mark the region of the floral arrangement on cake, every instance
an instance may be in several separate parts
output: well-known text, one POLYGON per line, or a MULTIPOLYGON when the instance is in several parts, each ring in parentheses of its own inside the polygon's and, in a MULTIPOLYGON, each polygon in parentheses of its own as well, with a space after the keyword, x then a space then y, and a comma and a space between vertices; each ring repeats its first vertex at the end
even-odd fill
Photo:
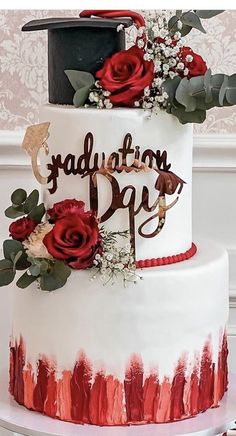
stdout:
POLYGON ((73 199, 66 199, 55 204, 46 211, 43 203, 38 205, 39 193, 36 189, 28 195, 24 189, 17 189, 11 196, 12 205, 5 210, 5 215, 14 220, 9 227, 9 232, 11 239, 4 240, 3 247, 4 259, 0 260, 0 286, 5 286, 11 283, 15 278, 17 271, 25 270, 16 283, 19 288, 25 288, 37 280, 40 289, 44 291, 53 291, 64 286, 73 269, 79 270, 92 268, 91 281, 99 276, 104 284, 109 282, 113 283, 117 277, 121 277, 125 287, 127 282, 134 282, 141 277, 136 274, 136 265, 130 244, 120 247, 117 240, 120 237, 125 238, 129 236, 129 232, 110 232, 99 228, 99 222, 92 210, 84 211, 84 202, 73 199))
MULTIPOLYGON (((103 67, 96 72, 95 77, 90 73, 84 71, 66 70, 65 72, 75 90, 73 103, 77 107, 93 107, 110 109, 117 106, 140 108, 151 111, 156 115, 161 109, 177 117, 181 123, 202 123, 206 117, 206 111, 215 106, 228 106, 236 104, 236 75, 212 74, 205 60, 185 44, 184 38, 193 28, 206 33, 200 19, 208 19, 222 12, 218 10, 177 10, 174 15, 168 17, 168 12, 147 15, 145 18, 135 12, 129 11, 89 10, 81 12, 80 17, 88 17, 92 15, 99 17, 112 18, 128 16, 132 18, 137 30, 137 34, 135 44, 129 48, 116 53, 105 60, 103 67)), ((122 25, 116 29, 121 31, 122 25)))

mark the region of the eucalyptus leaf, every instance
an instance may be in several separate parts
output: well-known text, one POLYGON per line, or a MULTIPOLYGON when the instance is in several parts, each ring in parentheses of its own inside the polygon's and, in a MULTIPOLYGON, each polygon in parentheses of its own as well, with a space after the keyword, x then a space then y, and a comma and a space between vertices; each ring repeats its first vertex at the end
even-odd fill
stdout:
POLYGON ((40 264, 40 275, 43 275, 47 273, 49 268, 49 264, 47 260, 46 259, 42 259, 41 263, 40 264))
POLYGON ((212 70, 208 69, 205 74, 204 77, 204 86, 206 97, 206 102, 208 103, 213 100, 212 99, 211 80, 211 71, 212 70))
POLYGON ((195 11, 199 18, 206 19, 212 18, 213 17, 224 12, 224 10, 197 10, 195 11))
POLYGON ((18 251, 13 260, 13 267, 15 271, 16 269, 16 265, 19 260, 21 257, 23 253, 23 251, 18 251))
POLYGON ((19 288, 24 289, 27 287, 36 280, 37 280, 37 277, 35 276, 30 275, 26 272, 17 280, 16 284, 19 288))
POLYGON ((179 20, 179 17, 176 15, 175 15, 171 17, 168 22, 168 26, 169 32, 170 30, 173 34, 174 33, 179 30, 177 25, 179 20))
POLYGON ((13 262, 11 260, 7 259, 4 259, 0 260, 0 270, 11 269, 13 269, 13 262))
POLYGON ((60 261, 56 261, 49 272, 45 274, 40 277, 40 285, 42 290, 47 291, 53 291, 64 286, 67 281, 67 280, 71 273, 71 270, 64 262, 60 261))
POLYGON ((226 91, 226 98, 227 102, 231 105, 235 105, 236 103, 236 74, 234 74, 228 77, 228 83, 226 91))
POLYGON ((41 203, 41 204, 33 208, 29 214, 28 213, 28 217, 32 219, 38 224, 41 222, 43 215, 44 217, 45 212, 45 208, 43 203, 41 203))
POLYGON ((186 112, 183 107, 183 109, 177 109, 173 107, 171 110, 172 115, 176 116, 182 124, 191 123, 201 123, 205 121, 206 117, 206 112, 207 111, 198 109, 193 112, 186 112))
POLYGON ((205 121, 206 110, 216 107, 225 106, 230 106, 236 104, 236 74, 229 76, 222 74, 218 74, 212 75, 210 68, 203 76, 192 77, 189 81, 187 78, 181 79, 178 83, 177 81, 171 85, 168 79, 164 84, 164 88, 169 95, 167 111, 177 117, 181 123, 191 122, 195 122, 199 123, 205 121))
POLYGON ((13 281, 15 276, 15 272, 13 268, 13 262, 8 259, 4 259, 0 260, 0 287, 3 286, 5 286, 9 284, 13 281))
POLYGON ((182 23, 198 30, 202 32, 202 33, 206 33, 206 32, 201 23, 201 21, 198 15, 193 12, 189 11, 185 13, 184 13, 181 18, 182 23))
POLYGON ((176 100, 185 107, 186 112, 193 112, 196 108, 196 104, 197 106, 196 100, 191 94, 191 87, 190 82, 187 78, 183 78, 185 79, 182 79, 176 91, 176 100))
POLYGON ((75 107, 80 107, 84 105, 88 98, 90 91, 90 86, 85 86, 83 87, 82 87, 75 92, 73 99, 73 103, 75 107))
POLYGON ((25 214, 26 214, 30 213, 32 209, 33 209, 37 206, 39 198, 39 193, 37 189, 33 190, 27 198, 24 205, 24 210, 25 214))
POLYGON ((15 264, 15 265, 16 270, 24 270, 28 268, 31 264, 28 260, 28 257, 25 251, 26 250, 24 250, 19 258, 15 264))
POLYGON ((176 10, 176 15, 179 19, 180 18, 182 14, 182 10, 176 10))
POLYGON ((163 82, 163 88, 165 92, 167 92, 169 99, 168 97, 168 101, 172 103, 173 102, 175 98, 176 90, 181 80, 182 80, 181 77, 177 76, 176 76, 172 79, 168 79, 163 82))
POLYGON ((9 285, 14 279, 15 277, 15 272, 12 267, 7 269, 0 269, 0 287, 9 285))
POLYGON ((29 269, 30 274, 33 276, 38 277, 40 274, 40 266, 35 264, 33 265, 31 265, 29 269))
POLYGON ((16 207, 12 206, 8 207, 5 211, 5 216, 9 218, 14 219, 24 216, 25 214, 24 210, 22 205, 16 207))
POLYGON ((71 70, 65 70, 65 74, 66 74, 69 80, 75 91, 74 97, 73 99, 73 103, 75 107, 79 107, 83 106, 88 98, 90 90, 94 84, 95 80, 92 74, 88 72, 83 71, 71 70))
POLYGON ((65 70, 65 74, 66 74, 69 80, 75 91, 86 86, 91 88, 95 82, 95 80, 92 74, 88 72, 75 70, 65 70))
POLYGON ((228 76, 225 75, 223 79, 223 81, 219 91, 219 103, 222 107, 223 106, 224 100, 224 99, 228 85, 228 76))
POLYGON ((11 197, 12 204, 18 206, 25 202, 26 198, 27 198, 27 194, 25 190, 20 188, 20 189, 15 190, 12 194, 11 197))
POLYGON ((192 31, 192 26, 191 26, 184 24, 182 25, 182 29, 180 29, 181 36, 183 37, 190 33, 191 29, 192 31))
POLYGON ((25 249, 20 241, 12 240, 5 240, 3 243, 3 250, 5 259, 13 260, 18 252, 22 251, 25 249))

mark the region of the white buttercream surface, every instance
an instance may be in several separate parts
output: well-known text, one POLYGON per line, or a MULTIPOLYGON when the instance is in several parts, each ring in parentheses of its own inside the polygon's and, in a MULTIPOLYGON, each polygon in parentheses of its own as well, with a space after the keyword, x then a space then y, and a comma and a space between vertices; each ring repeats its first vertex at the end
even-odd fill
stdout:
POLYGON ((205 241, 198 244, 198 253, 188 261, 157 268, 148 268, 140 272, 144 279, 135 285, 131 284, 125 289, 121 283, 105 286, 98 280, 90 282, 91 271, 74 271, 64 287, 52 293, 42 292, 34 284, 25 290, 14 289, 13 339, 22 335, 26 344, 27 358, 34 366, 40 354, 55 358, 59 371, 72 368, 79 351, 83 350, 96 369, 104 368, 107 373, 115 374, 123 379, 125 368, 132 353, 141 354, 145 371, 158 367, 160 376, 172 375, 176 364, 182 353, 187 352, 191 362, 195 352, 200 352, 209 335, 212 339, 214 360, 216 360, 219 347, 219 332, 226 326, 228 315, 228 261, 226 252, 214 244, 205 241))
MULTIPOLYGON (((69 153, 78 157, 84 153, 84 140, 87 133, 92 132, 94 140, 93 154, 105 152, 107 160, 111 152, 117 152, 122 146, 126 134, 130 133, 132 137, 132 145, 140 147, 141 155, 145 149, 167 151, 167 163, 171 163, 171 171, 177 175, 186 182, 176 204, 166 213, 166 222, 161 232, 155 237, 150 239, 142 237, 138 234, 138 227, 158 210, 151 212, 141 210, 135 218, 136 259, 154 258, 173 255, 187 251, 192 245, 192 125, 181 125, 176 118, 162 111, 157 115, 151 115, 148 111, 122 108, 108 110, 88 109, 63 106, 46 105, 41 108, 40 117, 41 122, 50 121, 50 136, 48 140, 49 156, 42 159, 42 174, 48 174, 46 164, 50 162, 52 155, 61 154, 63 161, 69 153)), ((59 169, 58 189, 52 196, 45 187, 44 192, 44 199, 48 207, 54 203, 69 198, 74 198, 85 201, 86 208, 90 208, 89 195, 89 177, 82 178, 78 175, 66 175, 59 169)), ((143 185, 148 187, 150 196, 149 205, 153 204, 160 193, 154 188, 158 173, 152 170, 148 172, 113 173, 121 188, 132 184, 136 189, 135 209, 137 209, 141 201, 143 185)), ((98 211, 100 216, 107 210, 111 202, 112 194, 110 182, 103 176, 98 175, 98 211)), ((128 209, 118 209, 111 218, 104 223, 107 228, 113 230, 128 230, 129 224, 128 209)), ((158 220, 154 219, 145 226, 144 233, 150 233, 156 228, 158 220)), ((166 195, 167 206, 178 197, 177 191, 172 195, 166 195)), ((128 203, 131 193, 130 189, 125 196, 126 205, 128 203)), ((130 154, 127 160, 130 165, 133 161, 134 155, 130 154)))

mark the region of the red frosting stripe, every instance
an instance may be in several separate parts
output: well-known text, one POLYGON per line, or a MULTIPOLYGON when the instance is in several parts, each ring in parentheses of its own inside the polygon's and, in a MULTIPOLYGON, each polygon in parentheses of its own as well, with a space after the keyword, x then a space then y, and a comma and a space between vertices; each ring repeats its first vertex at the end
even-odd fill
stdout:
POLYGON ((175 263, 183 261, 189 259, 196 254, 197 250, 197 246, 193 243, 190 249, 186 251, 186 252, 171 256, 159 258, 146 259, 142 260, 138 260, 136 263, 136 267, 139 268, 145 268, 150 267, 161 266, 175 263))
POLYGON ((136 354, 131 354, 124 376, 120 379, 104 370, 96 371, 84 352, 80 352, 73 368, 66 368, 59 377, 55 375, 59 372, 56 363, 46 356, 41 357, 37 362, 37 372, 33 371, 32 363, 26 360, 27 351, 23 338, 13 343, 11 347, 10 372, 10 392, 18 403, 23 404, 29 409, 38 411, 50 417, 82 424, 92 424, 101 426, 158 423, 176 421, 194 416, 211 407, 217 407, 228 386, 228 380, 227 357, 228 353, 226 332, 220 331, 218 353, 218 362, 213 360, 212 345, 212 339, 210 335, 203 346, 203 350, 196 353, 193 359, 189 360, 186 353, 182 354, 173 368, 174 372, 171 377, 165 376, 160 380, 157 369, 152 369, 150 374, 145 374, 142 357, 136 354))
POLYGON ((130 10, 82 10, 84 11, 80 12, 80 17, 88 17, 95 16, 105 18, 121 18, 128 17, 132 18, 137 28, 146 26, 145 25, 145 21, 143 17, 138 13, 130 10))

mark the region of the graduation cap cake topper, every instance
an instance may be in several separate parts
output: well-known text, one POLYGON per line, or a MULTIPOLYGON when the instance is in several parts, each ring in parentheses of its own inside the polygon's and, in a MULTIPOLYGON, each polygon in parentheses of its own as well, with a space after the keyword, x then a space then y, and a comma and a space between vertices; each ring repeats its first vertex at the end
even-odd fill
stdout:
POLYGON ((88 72, 93 74, 101 68, 106 58, 119 51, 125 49, 125 28, 133 24, 132 16, 136 22, 136 14, 129 11, 113 11, 113 15, 107 11, 83 11, 78 18, 49 18, 31 21, 23 26, 22 31, 27 31, 48 30, 48 71, 49 93, 49 102, 55 104, 73 104, 73 100, 74 90, 64 70, 78 70, 88 72))

